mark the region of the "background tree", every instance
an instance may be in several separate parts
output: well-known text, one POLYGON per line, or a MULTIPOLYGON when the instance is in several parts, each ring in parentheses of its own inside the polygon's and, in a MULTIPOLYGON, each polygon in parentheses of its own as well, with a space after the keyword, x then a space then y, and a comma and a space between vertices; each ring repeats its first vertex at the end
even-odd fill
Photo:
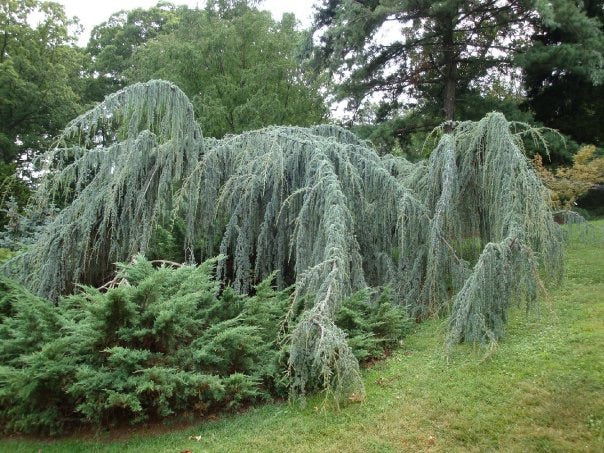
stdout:
MULTIPOLYGON (((33 0, 2 0, 0 7, 0 202, 10 195, 22 201, 28 196, 27 182, 31 180, 31 161, 42 150, 47 149, 55 136, 80 110, 80 91, 81 85, 80 72, 83 56, 82 52, 73 46, 74 37, 69 30, 75 23, 67 18, 61 5, 56 3, 33 0), (17 169, 21 178, 14 177, 17 169)), ((4 215, 0 212, 0 225, 4 223, 4 215)))
POLYGON ((536 119, 571 136, 580 143, 592 143, 598 146, 604 145, 604 131, 601 126, 604 110, 604 2, 600 0, 575 1, 571 0, 555 0, 548 3, 549 7, 542 16, 543 20, 533 22, 535 31, 532 37, 532 45, 525 54, 520 54, 518 60, 524 71, 527 98, 526 105, 534 114, 536 119))
POLYGON ((381 96, 376 118, 379 122, 400 108, 414 106, 429 107, 435 121, 455 119, 456 106, 464 99, 459 95, 469 91, 492 69, 502 71, 510 67, 510 51, 518 47, 523 37, 521 26, 527 15, 526 2, 519 0, 502 1, 420 0, 406 1, 390 0, 357 1, 353 0, 327 0, 318 8, 315 18, 315 30, 319 38, 316 54, 318 64, 336 74, 341 81, 337 89, 339 98, 348 100, 351 107, 357 108, 373 94, 381 96))
POLYGON ((108 20, 93 28, 86 50, 90 60, 88 64, 89 80, 87 91, 87 98, 94 101, 101 101, 104 96, 121 88, 127 84, 126 71, 132 67, 132 55, 138 47, 164 33, 168 33, 176 27, 180 20, 181 14, 188 8, 184 6, 177 7, 167 1, 159 1, 156 6, 148 9, 140 8, 119 11, 111 15, 108 20))
POLYGON ((72 118, 80 110, 78 89, 80 85, 79 72, 82 54, 72 46, 73 38, 68 29, 73 23, 65 15, 61 6, 55 3, 26 0, 9 0, 0 3, 0 21, 2 32, 0 40, 0 158, 5 163, 13 163, 18 156, 22 159, 46 148, 51 137, 63 128, 67 120, 72 118), (34 13, 40 22, 33 27, 28 20, 34 13))
POLYGON ((302 33, 296 29, 296 21, 293 15, 285 14, 281 21, 275 21, 269 12, 260 11, 247 2, 211 2, 205 10, 188 10, 183 13, 179 23, 172 32, 158 36, 137 49, 127 74, 130 81, 144 81, 161 78, 175 82, 192 100, 198 120, 202 126, 205 135, 217 137, 274 124, 308 125, 322 122, 327 112, 317 83, 312 84, 301 69, 298 56, 302 33))

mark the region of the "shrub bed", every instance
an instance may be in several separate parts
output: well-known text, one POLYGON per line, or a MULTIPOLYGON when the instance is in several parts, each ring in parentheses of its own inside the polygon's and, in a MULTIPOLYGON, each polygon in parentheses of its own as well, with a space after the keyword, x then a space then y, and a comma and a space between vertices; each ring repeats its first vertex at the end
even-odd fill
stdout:
MULTIPOLYGON (((105 291, 84 286, 76 294, 62 298, 56 304, 32 294, 4 277, 0 278, 0 421, 6 432, 57 434, 81 424, 114 425, 128 422, 134 424, 177 416, 194 416, 220 410, 235 410, 243 405, 286 396, 288 391, 288 350, 285 342, 291 322, 299 315, 291 314, 290 290, 276 291, 272 286, 272 278, 266 279, 248 296, 238 294, 229 287, 223 288, 214 277, 214 259, 199 266, 157 267, 143 257, 139 257, 130 264, 119 266, 119 285, 105 291)), ((363 361, 379 357, 396 344, 408 330, 410 323, 404 310, 392 304, 386 291, 376 297, 366 290, 344 300, 336 322, 347 334, 355 356, 363 361)))

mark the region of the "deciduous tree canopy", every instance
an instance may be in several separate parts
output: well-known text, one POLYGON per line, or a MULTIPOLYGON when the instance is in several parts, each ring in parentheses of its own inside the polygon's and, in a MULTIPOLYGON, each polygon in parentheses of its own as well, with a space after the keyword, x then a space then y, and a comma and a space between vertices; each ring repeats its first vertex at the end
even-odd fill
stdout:
POLYGON ((296 21, 293 15, 285 15, 280 22, 274 21, 269 12, 256 10, 244 4, 229 8, 190 10, 183 13, 179 26, 172 32, 158 37, 139 49, 134 55, 128 75, 131 81, 144 81, 159 78, 175 82, 189 97, 206 136, 218 137, 275 124, 305 126, 322 122, 327 112, 318 84, 312 83, 300 67, 298 55, 303 36, 296 28, 296 21))
POLYGON ((79 102, 80 70, 83 59, 82 53, 70 45, 73 41, 67 30, 71 23, 57 3, 23 0, 8 0, 0 3, 0 162, 7 164, 12 164, 49 148, 52 139, 80 109, 79 102), (38 22, 34 27, 30 22, 34 14, 38 22))

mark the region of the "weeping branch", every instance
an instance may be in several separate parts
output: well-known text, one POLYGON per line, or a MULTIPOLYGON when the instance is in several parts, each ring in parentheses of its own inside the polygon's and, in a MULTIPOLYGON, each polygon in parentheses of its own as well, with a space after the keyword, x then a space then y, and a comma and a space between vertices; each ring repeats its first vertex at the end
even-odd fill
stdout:
POLYGON ((519 301, 533 302, 541 284, 559 279, 562 267, 562 239, 548 206, 546 191, 523 154, 509 123, 501 114, 492 113, 479 122, 459 123, 453 133, 443 133, 430 159, 416 164, 392 156, 380 158, 370 145, 342 128, 327 125, 308 128, 272 127, 218 140, 204 138, 193 116, 191 104, 180 90, 167 82, 154 81, 125 88, 69 124, 59 146, 44 156, 44 178, 33 202, 42 207, 53 204, 61 208, 31 247, 3 267, 37 293, 52 298, 73 290, 77 283, 101 284, 111 279, 114 263, 147 251, 153 230, 179 217, 186 227, 183 247, 191 260, 221 255, 217 268, 218 276, 242 293, 277 270, 279 286, 296 285, 292 304, 305 311, 290 331, 289 371, 293 395, 322 387, 340 397, 363 392, 358 366, 343 332, 333 323, 343 298, 367 286, 390 285, 398 301, 418 319, 450 313, 449 346, 460 341, 496 341, 503 333, 508 307, 519 301))

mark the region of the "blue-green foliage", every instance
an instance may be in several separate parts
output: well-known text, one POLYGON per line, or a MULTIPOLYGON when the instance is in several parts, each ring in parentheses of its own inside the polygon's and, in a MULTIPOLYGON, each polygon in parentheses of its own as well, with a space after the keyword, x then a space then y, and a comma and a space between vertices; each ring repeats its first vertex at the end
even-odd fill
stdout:
MULTIPOLYGON (((57 305, 33 295, 4 277, 0 277, 0 422, 7 431, 57 433, 83 423, 106 425, 124 422, 137 423, 177 416, 193 416, 223 409, 234 410, 246 404, 287 395, 287 348, 279 341, 288 330, 284 322, 290 306, 290 291, 274 291, 271 277, 259 284, 250 296, 240 295, 228 287, 223 289, 213 275, 214 259, 199 266, 161 267, 139 256, 129 265, 120 265, 116 286, 105 291, 87 287, 76 294, 60 299, 57 305)), ((400 340, 408 323, 404 310, 394 306, 386 293, 373 301, 365 291, 345 300, 338 322, 349 335, 354 352, 361 361, 378 357, 400 340)))

